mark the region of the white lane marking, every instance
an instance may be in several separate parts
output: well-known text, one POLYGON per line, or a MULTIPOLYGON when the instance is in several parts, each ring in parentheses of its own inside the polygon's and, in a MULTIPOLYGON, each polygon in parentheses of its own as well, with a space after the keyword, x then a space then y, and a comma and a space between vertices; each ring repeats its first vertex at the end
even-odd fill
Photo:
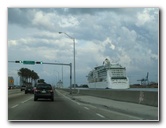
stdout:
POLYGON ((104 116, 98 113, 95 114, 102 118, 106 118, 104 116))
POLYGON ((78 106, 79 105, 81 104, 77 102, 78 106))
POLYGON ((87 107, 83 107, 88 110, 90 109, 87 107))
POLYGON ((57 90, 55 91, 69 100, 79 105, 81 104, 69 98, 58 91, 57 90))
POLYGON ((73 100, 62 94, 64 97, 73 102, 79 105, 81 104, 73 100))
POLYGON ((10 108, 14 108, 18 106, 18 104, 15 105, 10 108))
POLYGON ((26 100, 21 102, 22 103, 24 103, 32 99, 33 97, 30 98, 26 100))

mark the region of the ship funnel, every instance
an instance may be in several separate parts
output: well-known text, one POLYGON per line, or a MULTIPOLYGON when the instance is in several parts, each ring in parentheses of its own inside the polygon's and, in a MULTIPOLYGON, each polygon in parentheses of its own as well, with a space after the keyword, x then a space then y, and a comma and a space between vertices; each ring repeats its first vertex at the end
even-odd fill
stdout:
POLYGON ((110 61, 106 58, 104 62, 105 67, 106 66, 110 66, 110 61))

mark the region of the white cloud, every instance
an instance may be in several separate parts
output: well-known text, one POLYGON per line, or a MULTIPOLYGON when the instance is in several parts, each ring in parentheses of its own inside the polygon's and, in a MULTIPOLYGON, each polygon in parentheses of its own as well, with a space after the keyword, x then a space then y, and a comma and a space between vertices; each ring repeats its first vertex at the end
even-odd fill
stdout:
POLYGON ((17 45, 17 44, 16 40, 9 40, 8 43, 8 47, 11 47, 17 45))
POLYGON ((136 24, 139 26, 144 25, 146 22, 150 21, 150 17, 148 13, 142 12, 144 13, 138 13, 138 17, 136 18, 138 18, 138 22, 136 24))
POLYGON ((153 16, 156 15, 157 11, 156 9, 155 11, 153 10, 155 9, 153 8, 145 8, 142 12, 138 12, 137 15, 137 20, 136 24, 137 26, 141 26, 145 24, 150 22, 150 21, 154 20, 155 17, 153 16), (154 14, 151 14, 151 13, 153 11, 155 12, 152 13, 154 14))
POLYGON ((80 24, 79 23, 79 22, 76 17, 72 16, 65 16, 61 17, 61 18, 59 23, 60 27, 75 27, 80 24))
POLYGON ((38 12, 37 11, 34 15, 34 18, 32 20, 32 24, 37 26, 41 26, 51 29, 53 26, 52 20, 51 20, 53 16, 52 14, 46 14, 41 11, 38 12))
POLYGON ((112 42, 108 36, 105 41, 101 42, 104 47, 106 47, 106 45, 109 45, 109 48, 113 50, 115 49, 115 46, 112 42))
POLYGON ((158 61, 158 55, 153 53, 152 52, 150 48, 149 50, 147 50, 148 53, 152 60, 153 59, 157 61, 158 61))

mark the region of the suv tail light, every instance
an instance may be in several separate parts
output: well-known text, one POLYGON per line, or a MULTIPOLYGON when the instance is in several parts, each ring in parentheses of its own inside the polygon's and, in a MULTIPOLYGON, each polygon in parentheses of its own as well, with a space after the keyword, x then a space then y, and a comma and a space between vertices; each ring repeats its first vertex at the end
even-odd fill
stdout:
POLYGON ((53 90, 49 90, 49 92, 53 92, 53 90))

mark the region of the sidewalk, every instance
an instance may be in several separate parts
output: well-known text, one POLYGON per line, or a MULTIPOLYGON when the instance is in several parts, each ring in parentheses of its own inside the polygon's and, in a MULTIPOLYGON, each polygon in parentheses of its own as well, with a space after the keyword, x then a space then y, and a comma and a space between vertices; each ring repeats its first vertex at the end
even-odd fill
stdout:
POLYGON ((72 99, 80 102, 89 104, 94 105, 95 105, 106 108, 111 110, 120 112, 133 115, 136 116, 143 117, 144 119, 151 120, 159 120, 158 113, 158 107, 149 106, 140 104, 131 103, 127 102, 117 101, 109 99, 102 98, 98 97, 83 95, 76 94, 70 95, 69 92, 68 92, 61 90, 57 90, 59 91, 64 95, 65 95, 72 98, 72 99))

